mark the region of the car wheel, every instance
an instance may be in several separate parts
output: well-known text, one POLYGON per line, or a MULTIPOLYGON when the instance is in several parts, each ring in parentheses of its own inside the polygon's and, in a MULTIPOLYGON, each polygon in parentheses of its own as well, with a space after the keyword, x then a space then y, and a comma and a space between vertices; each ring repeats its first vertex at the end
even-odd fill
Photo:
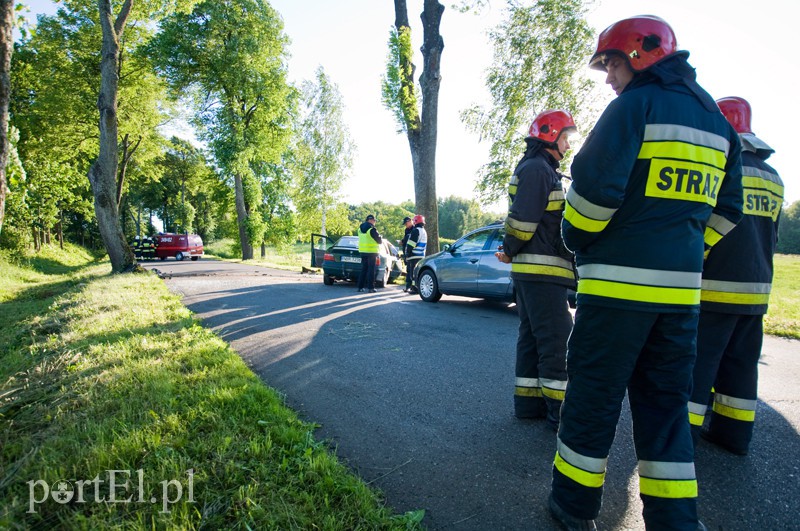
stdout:
POLYGON ((197 261, 201 258, 198 256, 192 256, 191 259, 193 261, 197 261))
POLYGON ((438 283, 434 274, 431 270, 425 270, 420 275, 418 281, 418 286, 420 297, 427 302, 436 302, 441 299, 442 294, 438 289, 438 283))
POLYGON ((329 286, 334 284, 334 278, 327 274, 323 274, 323 281, 324 285, 328 285, 329 286))
POLYGON ((181 261, 184 259, 184 256, 182 252, 178 252, 175 256, 176 260, 181 261))
POLYGON ((388 284, 390 272, 389 268, 385 268, 384 273, 382 277, 378 279, 376 279, 376 283, 377 287, 383 288, 388 284))
POLYGON ((161 256, 160 259, 162 261, 164 261, 168 258, 165 256, 161 256))

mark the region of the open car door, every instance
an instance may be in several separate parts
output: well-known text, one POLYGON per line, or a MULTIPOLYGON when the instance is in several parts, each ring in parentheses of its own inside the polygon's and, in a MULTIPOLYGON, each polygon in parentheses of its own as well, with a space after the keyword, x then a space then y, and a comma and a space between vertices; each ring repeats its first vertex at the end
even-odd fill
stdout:
POLYGON ((311 238, 311 267, 322 267, 324 259, 324 255, 329 245, 328 236, 319 234, 312 233, 311 238))

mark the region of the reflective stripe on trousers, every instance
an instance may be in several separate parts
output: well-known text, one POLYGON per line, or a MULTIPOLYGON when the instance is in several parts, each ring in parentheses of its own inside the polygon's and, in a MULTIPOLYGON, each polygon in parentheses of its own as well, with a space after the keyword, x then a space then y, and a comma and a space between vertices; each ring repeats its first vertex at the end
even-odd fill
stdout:
POLYGON ((567 354, 568 382, 559 431, 559 447, 553 469, 553 495, 557 503, 570 514, 583 519, 596 519, 601 505, 605 462, 614 438, 623 400, 627 389, 634 429, 634 441, 640 466, 640 491, 644 506, 644 517, 647 528, 697 529, 696 502, 697 488, 693 465, 693 449, 687 410, 695 352, 697 312, 664 314, 625 310, 583 304, 579 304, 567 354))
POLYGON ((693 388, 689 406, 689 419, 693 426, 702 426, 706 416, 710 416, 708 428, 733 447, 746 450, 752 438, 757 402, 758 366, 763 340, 763 315, 741 315, 702 311, 699 318, 697 342, 697 358, 693 372, 693 388), (715 400, 711 411, 706 410, 712 386, 715 390, 715 400))

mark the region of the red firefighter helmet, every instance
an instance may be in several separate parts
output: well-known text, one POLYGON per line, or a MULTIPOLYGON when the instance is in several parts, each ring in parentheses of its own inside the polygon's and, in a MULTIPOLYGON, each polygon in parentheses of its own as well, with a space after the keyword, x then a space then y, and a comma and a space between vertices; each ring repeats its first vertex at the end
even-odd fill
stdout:
POLYGON ((425 220, 424 216, 418 214, 414 216, 412 221, 414 225, 420 224, 424 224, 425 220))
POLYGON ((745 99, 738 97, 727 97, 717 100, 716 102, 725 117, 734 128, 737 133, 748 133, 752 134, 751 123, 751 108, 749 104, 745 99))
POLYGON ((647 15, 641 15, 616 22, 604 30, 599 36, 597 50, 590 60, 589 67, 605 71, 605 67, 609 54, 620 54, 627 58, 632 70, 636 72, 642 72, 662 60, 678 52, 677 42, 674 32, 667 22, 657 16, 647 15))
POLYGON ((538 139, 549 144, 555 144, 561 133, 567 130, 572 130, 576 132, 577 128, 570 113, 563 110, 547 110, 537 115, 534 119, 529 129, 529 137, 538 139))

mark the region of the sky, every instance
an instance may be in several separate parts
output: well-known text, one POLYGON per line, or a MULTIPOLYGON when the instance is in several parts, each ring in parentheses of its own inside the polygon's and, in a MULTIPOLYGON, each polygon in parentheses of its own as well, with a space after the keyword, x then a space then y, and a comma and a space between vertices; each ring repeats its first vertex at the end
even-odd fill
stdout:
MULTIPOLYGON (((768 161, 783 178, 787 202, 800 200, 799 162, 791 156, 790 143, 800 120, 795 87, 800 61, 795 53, 796 0, 763 0, 755 4, 750 0, 653 0, 644 9, 629 0, 597 0, 586 18, 597 33, 618 20, 641 14, 655 14, 669 22, 677 36, 679 48, 690 52, 689 62, 697 69, 698 82, 716 99, 735 95, 747 99, 753 108, 752 131, 777 151, 768 161)), ((296 83, 313 79, 315 70, 321 65, 343 96, 345 121, 357 150, 353 167, 342 191, 342 199, 351 203, 381 201, 393 203, 414 199, 413 176, 409 146, 405 135, 398 134, 393 115, 381 104, 381 77, 385 70, 389 32, 394 20, 394 0, 270 0, 270 4, 281 14, 290 43, 289 78, 296 83)), ((480 167, 488 161, 488 142, 482 142, 460 122, 459 112, 475 104, 490 105, 484 77, 492 59, 492 46, 486 31, 497 25, 504 15, 505 1, 493 0, 481 15, 461 14, 451 8, 453 0, 440 0, 446 7, 439 29, 445 44, 442 56, 436 175, 436 190, 439 197, 455 196, 478 199, 474 189, 480 167)), ((408 0, 408 14, 412 27, 413 46, 418 52, 422 37, 420 18, 424 0, 408 0)), ((604 73, 587 70, 609 101, 614 95, 604 81, 604 73)), ((53 12, 52 2, 45 0, 28 1, 32 13, 53 12)), ((581 134, 588 134, 593 124, 578 124, 581 134)), ((421 54, 416 57, 417 79, 422 70, 421 54)), ((486 207, 500 213, 505 206, 497 204, 486 207)))

